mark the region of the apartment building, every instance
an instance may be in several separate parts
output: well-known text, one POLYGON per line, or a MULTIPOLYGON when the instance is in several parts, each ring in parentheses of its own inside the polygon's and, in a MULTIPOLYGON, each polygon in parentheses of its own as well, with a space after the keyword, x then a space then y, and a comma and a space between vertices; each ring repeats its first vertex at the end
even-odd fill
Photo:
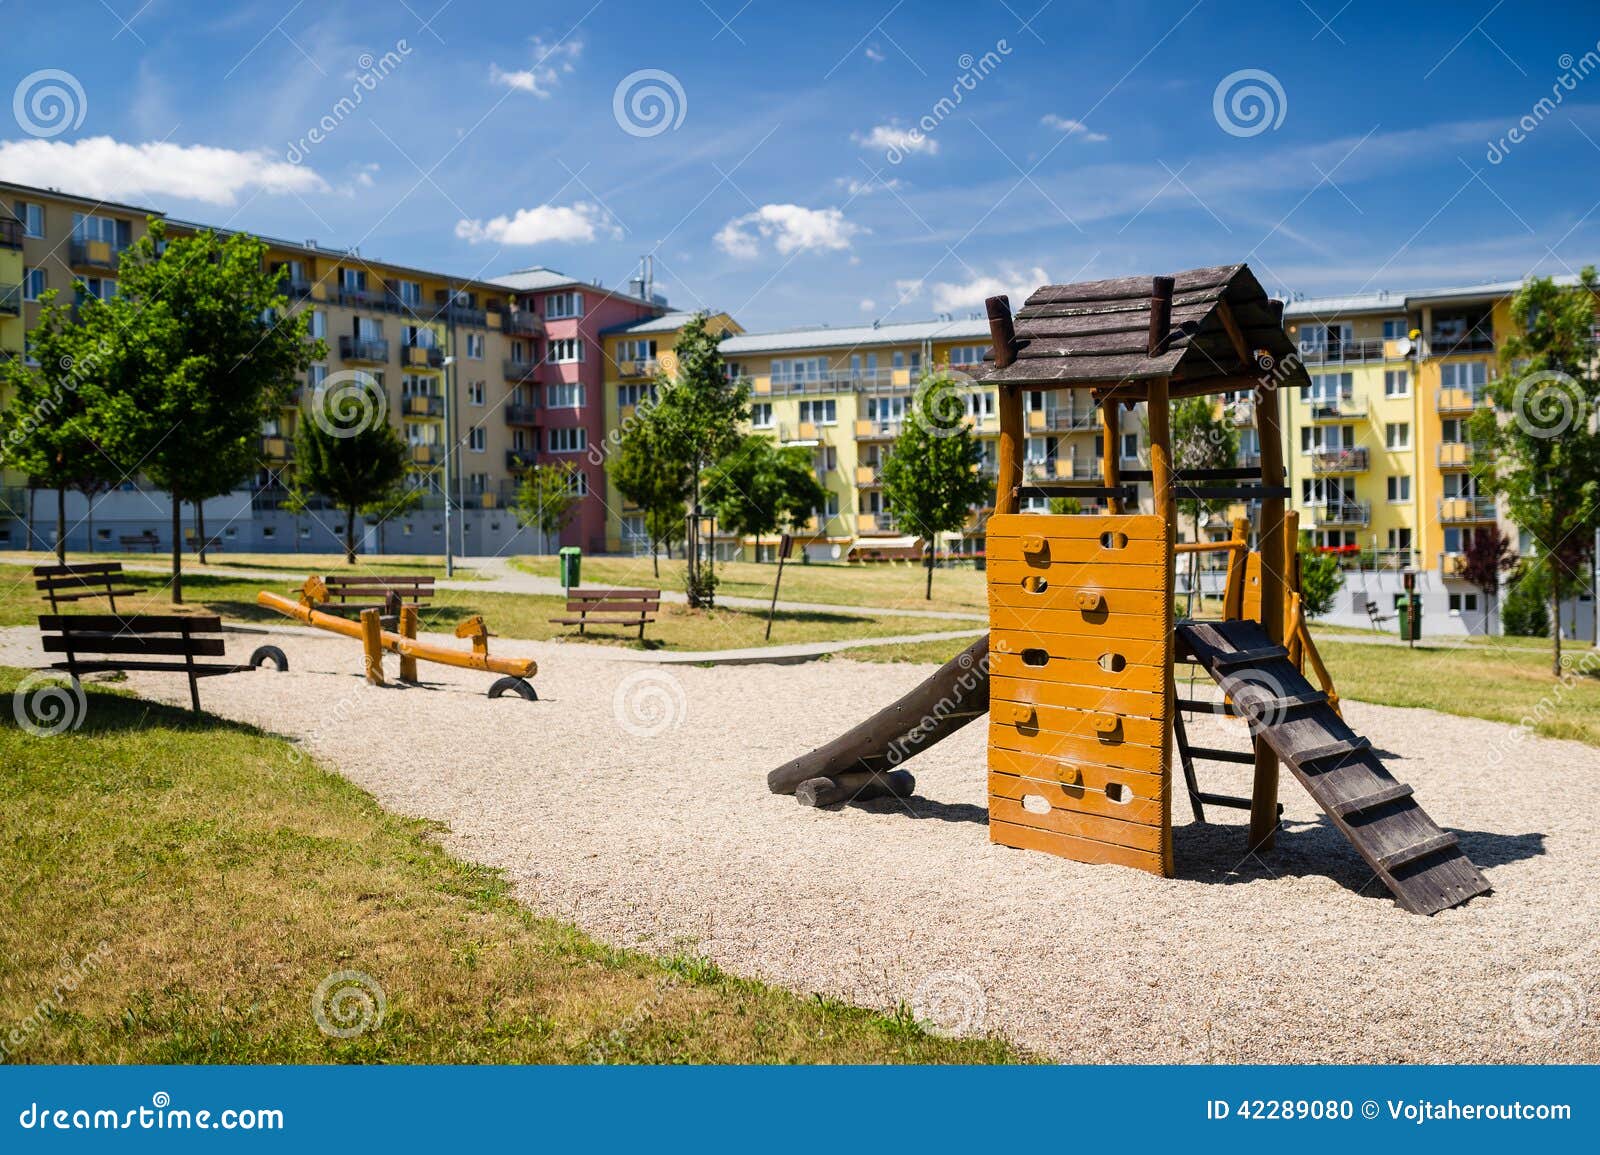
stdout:
MULTIPOLYGON (((671 377, 677 370, 675 347, 679 336, 694 314, 676 311, 638 321, 632 321, 602 330, 604 437, 590 445, 590 462, 601 465, 615 449, 641 406, 652 404, 658 396, 656 383, 659 373, 671 377)), ((622 496, 608 477, 604 494, 606 518, 605 547, 608 552, 645 552, 651 547, 641 510, 622 496)), ((707 330, 721 337, 744 332, 727 313, 713 313, 706 318, 707 330)))

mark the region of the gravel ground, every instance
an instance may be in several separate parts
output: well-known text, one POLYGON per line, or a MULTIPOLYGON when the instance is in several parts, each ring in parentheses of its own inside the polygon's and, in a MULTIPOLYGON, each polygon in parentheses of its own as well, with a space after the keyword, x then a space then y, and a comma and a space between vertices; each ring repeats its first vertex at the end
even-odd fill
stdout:
MULTIPOLYGON (((952 1030, 994 1031, 1053 1059, 1078 1062, 1593 1062, 1600 1059, 1600 868, 1600 750, 1570 742, 1508 739, 1504 725, 1350 702, 1350 722, 1392 757, 1390 766, 1485 871, 1496 891, 1429 919, 1403 913, 1287 774, 1285 831, 1267 859, 1240 861, 1242 813, 1198 827, 1178 805, 1175 880, 990 845, 985 826, 984 725, 974 725, 916 760, 917 797, 817 812, 765 791, 766 770, 833 735, 919 681, 931 667, 855 663, 663 669, 532 643, 496 642, 496 649, 538 657, 540 703, 482 697, 488 676, 424 666, 427 688, 366 687, 355 643, 275 631, 294 669, 209 679, 201 687, 207 709, 288 735, 396 811, 443 821, 453 853, 507 870, 521 899, 540 912, 572 920, 599 939, 656 952, 697 951, 736 973, 885 1010, 903 1002, 952 1030)), ((0 630, 0 663, 40 665, 33 630, 0 630)), ((180 677, 133 675, 131 689, 170 702, 186 701, 180 677)), ((1235 722, 1200 719, 1195 741, 1240 746, 1235 722)), ((1201 770, 1209 788, 1241 792, 1248 769, 1201 770)), ((234 635, 228 647, 240 659, 260 639, 234 635)))

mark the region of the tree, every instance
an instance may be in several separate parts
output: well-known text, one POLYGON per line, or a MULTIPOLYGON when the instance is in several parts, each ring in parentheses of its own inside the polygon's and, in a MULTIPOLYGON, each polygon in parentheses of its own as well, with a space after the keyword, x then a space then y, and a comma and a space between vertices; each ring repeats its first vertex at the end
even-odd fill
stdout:
POLYGON ((828 494, 815 475, 810 449, 802 446, 778 447, 766 436, 751 435, 707 473, 702 489, 719 523, 733 534, 760 537, 803 522, 825 506, 828 494))
MULTIPOLYGON (((1236 465, 1239 441, 1237 429, 1225 412, 1220 411, 1213 397, 1198 396, 1179 400, 1171 408, 1171 433, 1174 467, 1179 472, 1229 468, 1236 465)), ((1203 513, 1225 513, 1228 503, 1226 499, 1183 498, 1177 501, 1179 512, 1190 517, 1193 524, 1193 541, 1201 541, 1201 520, 1203 513)), ((1191 553, 1188 599, 1188 613, 1192 616, 1199 583, 1199 553, 1191 553)))
POLYGON ((308 341, 309 311, 288 312, 279 275, 264 268, 265 244, 241 233, 221 239, 207 229, 191 236, 168 237, 163 221, 151 220, 147 234, 124 252, 120 262, 118 295, 90 312, 106 316, 122 372, 107 402, 104 427, 119 459, 131 461, 171 498, 172 546, 172 602, 182 603, 181 507, 243 483, 257 466, 261 425, 287 402, 296 375, 327 354, 322 340, 308 341))
POLYGON ((1523 637, 1547 637, 1550 632, 1550 617, 1547 609, 1548 583, 1541 572, 1524 563, 1519 565, 1510 577, 1501 615, 1503 632, 1508 636, 1523 637))
POLYGON ((909 416, 881 468, 884 501, 903 527, 911 529, 925 540, 926 597, 929 601, 938 535, 960 531, 969 520, 972 508, 988 502, 992 495, 991 482, 980 473, 982 450, 965 421, 947 421, 947 399, 955 395, 950 380, 936 376, 926 379, 919 389, 918 404, 909 416))
POLYGON ((294 508, 304 508, 306 493, 319 493, 346 513, 345 551, 347 564, 355 565, 357 515, 364 510, 378 508, 392 514, 395 504, 409 499, 403 490, 408 454, 407 445, 388 422, 381 387, 364 375, 313 397, 310 410, 300 422, 294 483, 294 508))
POLYGON ((1525 327, 1505 341, 1500 354, 1507 370, 1488 390, 1495 407, 1474 413, 1470 428, 1480 466, 1475 470, 1481 487, 1504 501, 1511 520, 1529 535, 1538 548, 1535 564, 1549 576, 1553 673, 1561 675, 1560 603, 1565 592, 1583 586, 1600 512, 1600 440, 1593 418, 1600 380, 1596 365, 1595 302, 1600 287, 1593 266, 1583 269, 1577 291, 1559 289, 1550 277, 1528 280, 1512 298, 1510 312, 1525 327))
POLYGON ((28 335, 36 366, 27 366, 18 358, 0 361, 0 383, 8 387, 11 399, 3 416, 3 437, 0 441, 0 462, 28 474, 31 487, 56 490, 56 552, 59 563, 66 563, 66 491, 81 492, 92 505, 95 495, 121 480, 122 471, 101 446, 106 437, 100 426, 103 414, 97 407, 110 366, 111 332, 101 323, 87 323, 101 313, 100 302, 92 298, 83 303, 81 324, 73 308, 56 303, 57 290, 48 290, 41 298, 43 306, 37 327, 28 335))
POLYGON ((719 337, 708 329, 706 313, 696 313, 682 329, 674 347, 676 371, 670 378, 663 374, 657 380, 658 398, 654 417, 659 421, 661 451, 684 468, 690 481, 688 560, 686 590, 690 607, 711 607, 714 603, 715 576, 712 564, 702 568, 698 550, 702 476, 711 464, 726 456, 740 441, 740 424, 749 418, 749 384, 742 379, 730 379, 719 349, 719 337))
POLYGON ((1475 529, 1464 552, 1461 576, 1481 591, 1485 597, 1484 627, 1488 633, 1494 602, 1499 592, 1502 573, 1512 570, 1518 560, 1509 538, 1496 526, 1475 529))
POLYGON ((1302 532, 1297 546, 1299 555, 1301 605, 1307 619, 1317 617, 1332 611, 1343 579, 1338 558, 1330 553, 1318 551, 1310 532, 1302 532))
POLYGON ((530 467, 523 473, 512 508, 519 525, 536 527, 547 537, 557 537, 570 521, 579 499, 576 477, 579 467, 569 464, 544 463, 530 467))
POLYGON ((647 533, 650 537, 655 574, 659 578, 659 547, 666 542, 670 558, 670 543, 683 529, 684 508, 693 488, 687 467, 665 449, 663 431, 652 408, 640 406, 633 420, 624 427, 615 458, 610 467, 610 475, 622 496, 642 510, 647 533))

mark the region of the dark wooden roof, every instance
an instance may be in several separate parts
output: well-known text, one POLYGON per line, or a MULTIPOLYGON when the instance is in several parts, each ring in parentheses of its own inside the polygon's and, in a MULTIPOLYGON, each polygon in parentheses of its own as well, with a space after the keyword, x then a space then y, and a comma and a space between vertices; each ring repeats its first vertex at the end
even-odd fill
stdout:
POLYGON ((1169 336, 1155 356, 1148 350, 1153 279, 1150 275, 1042 287, 1033 292, 1015 316, 1016 358, 1007 368, 995 367, 992 350, 975 376, 989 383, 1036 387, 1091 386, 1107 387, 1166 376, 1185 393, 1203 392, 1205 379, 1214 377, 1218 390, 1244 388, 1238 378, 1251 377, 1288 387, 1309 383, 1294 344, 1282 328, 1282 303, 1271 300, 1245 264, 1189 270, 1175 274, 1169 336), (1230 312, 1251 355, 1248 362, 1242 361, 1226 325, 1223 313, 1230 312))

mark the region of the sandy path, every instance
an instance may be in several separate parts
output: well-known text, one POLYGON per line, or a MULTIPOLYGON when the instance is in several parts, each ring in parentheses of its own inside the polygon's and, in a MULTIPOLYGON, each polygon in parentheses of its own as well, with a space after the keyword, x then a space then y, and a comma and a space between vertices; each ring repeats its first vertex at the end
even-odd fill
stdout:
MULTIPOLYGON (((764 773, 914 685, 929 668, 852 663, 664 670, 526 642, 499 647, 540 658, 539 703, 483 698, 487 677, 428 668, 431 688, 367 688, 351 642, 278 634, 294 671, 230 676, 202 684, 207 709, 291 735, 394 810, 446 822, 452 852, 508 870, 521 899, 613 943, 704 953, 731 971, 884 1009, 905 1000, 944 1022, 999 1033, 1066 1061, 1595 1061, 1600 1058, 1600 828, 1600 750, 1548 739, 1509 743, 1504 725, 1352 703, 1350 721, 1394 757, 1390 766, 1488 874, 1496 892, 1428 920, 1401 912, 1291 779, 1285 778, 1286 830, 1268 862, 1239 862, 1242 814, 1202 828, 1178 807, 1177 880, 991 846, 984 825, 984 726, 973 726, 915 761, 919 797, 818 813, 765 792, 764 773)), ((33 630, 0 631, 0 663, 40 665, 33 630)), ((136 674, 132 689, 171 702, 185 699, 182 679, 136 674)), ((1232 724, 1204 719, 1195 740, 1238 746, 1232 724)), ((1240 792, 1239 772, 1209 770, 1209 787, 1240 792)), ((233 638, 240 658, 260 638, 233 638)))

